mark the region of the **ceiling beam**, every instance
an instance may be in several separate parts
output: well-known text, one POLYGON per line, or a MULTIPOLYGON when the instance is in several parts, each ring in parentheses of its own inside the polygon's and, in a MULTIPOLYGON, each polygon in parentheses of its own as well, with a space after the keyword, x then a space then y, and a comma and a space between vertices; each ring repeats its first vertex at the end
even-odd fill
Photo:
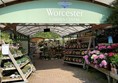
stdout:
POLYGON ((24 26, 20 28, 19 29, 21 30, 16 30, 20 32, 28 30, 28 32, 31 28, 35 28, 35 26, 30 27, 24 26))
POLYGON ((29 34, 35 33, 36 33, 41 29, 43 28, 38 27, 40 28, 35 29, 35 30, 23 33, 24 34, 31 35, 29 34), (27 34, 27 33, 28 33, 28 34, 27 34))
MULTIPOLYGON (((22 29, 19 31, 18 32, 24 33, 22 34, 26 33, 26 34, 31 32, 35 30, 38 31, 38 30, 44 28, 42 27, 38 27, 40 28, 33 26, 34 27, 29 27, 28 29, 28 25, 27 27, 24 27, 24 29, 22 29), (35 28, 36 29, 31 29, 31 28, 35 28), (24 32, 22 32, 22 31, 23 31, 24 32)), ((56 31, 57 30, 65 33, 66 32, 70 33, 68 32, 72 33, 68 30, 66 30, 64 28, 66 27, 58 27, 61 28, 65 30, 62 30, 61 30, 55 27, 49 27, 49 28, 54 30, 52 31, 56 31)), ((66 29, 68 29, 67 27, 66 29)), ((45 28, 46 28, 46 27, 45 26, 45 28)))
POLYGON ((64 25, 60 24, 25 24, 23 23, 22 25, 22 23, 17 26, 60 26, 58 27, 63 26, 70 26, 68 27, 75 26, 89 26, 94 24, 85 25, 87 24, 75 24, 77 25, 73 24, 62 24, 64 25))

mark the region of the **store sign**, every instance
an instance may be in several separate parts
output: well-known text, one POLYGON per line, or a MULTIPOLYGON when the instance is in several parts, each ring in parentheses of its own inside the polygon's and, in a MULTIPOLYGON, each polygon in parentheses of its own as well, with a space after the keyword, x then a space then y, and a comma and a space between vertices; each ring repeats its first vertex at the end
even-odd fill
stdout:
POLYGON ((8 55, 9 53, 9 44, 3 44, 2 47, 2 54, 4 55, 8 55))
POLYGON ((95 24, 99 24, 104 23, 106 19, 107 19, 111 12, 109 8, 99 5, 91 3, 81 1, 69 0, 42 0, 44 2, 40 2, 41 0, 36 0, 38 1, 34 1, 27 3, 22 3, 24 4, 9 6, 11 7, 0 8, 0 23, 79 23, 84 24, 82 23, 90 24, 88 23, 95 24), (27 8, 26 6, 27 4, 27 8))
POLYGON ((46 9, 47 12, 49 16, 54 16, 58 17, 56 16, 63 17, 75 17, 82 16, 82 12, 78 10, 71 10, 71 11, 67 9, 62 9, 58 10, 52 9, 46 9))

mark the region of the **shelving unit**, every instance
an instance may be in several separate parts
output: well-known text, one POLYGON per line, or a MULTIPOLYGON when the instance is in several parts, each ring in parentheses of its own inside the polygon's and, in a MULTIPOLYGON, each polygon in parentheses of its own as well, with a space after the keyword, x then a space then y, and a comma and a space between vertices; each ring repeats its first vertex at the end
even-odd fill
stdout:
POLYGON ((63 57, 63 47, 61 46, 57 46, 55 47, 49 47, 48 52, 50 58, 54 58, 59 59, 63 57))
MULTIPOLYGON (((76 51, 82 50, 86 50, 88 48, 82 48, 78 49, 63 49, 66 50, 78 50, 76 51)), ((89 49, 93 49, 95 48, 91 48, 89 49)))
MULTIPOLYGON (((18 58, 23 56, 26 55, 27 55, 27 53, 25 54, 20 54, 16 56, 14 56, 14 58, 18 58)), ((1 59, 4 60, 10 59, 10 57, 9 56, 5 56, 1 59)))
POLYGON ((2 77, 2 82, 1 80, 2 83, 5 82, 18 81, 22 81, 23 79, 21 77, 17 78, 12 78, 12 79, 8 76, 6 77, 2 77))
MULTIPOLYGON (((96 67, 92 64, 87 65, 101 72, 102 74, 103 72, 106 76, 108 81, 108 83, 117 83, 118 81, 118 74, 115 74, 113 73, 109 70, 102 68, 94 68, 96 67), (112 77, 112 82, 111 80, 112 77)), ((88 71, 88 68, 87 69, 88 71)))
POLYGON ((82 65, 83 66, 85 64, 81 63, 77 63, 75 62, 63 61, 66 63, 78 65, 82 65))
POLYGON ((82 37, 68 41, 67 42, 65 46, 64 53, 64 63, 72 64, 76 65, 80 65, 84 67, 83 68, 85 67, 85 62, 83 58, 84 54, 85 56, 85 51, 87 51, 89 49, 94 49, 92 45, 92 43, 93 37, 89 36, 91 37, 82 37))
POLYGON ((84 56, 74 55, 66 55, 64 56, 75 57, 82 57, 84 56))
MULTIPOLYGON (((9 70, 15 70, 17 68, 13 67, 10 67, 12 68, 3 68, 4 72, 6 69, 6 71, 9 70)), ((26 62, 21 64, 20 67, 21 68, 28 64, 30 61, 26 61, 26 62)))
MULTIPOLYGON (((36 70, 31 61, 29 57, 27 56, 29 55, 23 54, 17 54, 16 52, 15 57, 13 53, 12 55, 11 52, 7 55, 3 55, 2 61, 2 65, 1 68, 2 66, 1 71, 1 83, 8 82, 14 82, 21 81, 28 82, 27 78, 31 75, 32 72, 36 70), (27 66, 29 65, 30 69, 30 72, 29 70, 25 70, 27 71, 25 75, 22 70, 27 66), (10 66, 10 65, 7 67, 6 68, 4 64, 7 62, 9 62, 13 64, 13 66, 10 66), (6 75, 9 73, 6 74, 6 72, 13 72, 15 73, 10 73, 10 75, 6 75), (11 76, 14 75, 13 77, 11 76), (15 74, 16 73, 18 74, 15 74)), ((14 49, 13 47, 12 49, 14 49)))
MULTIPOLYGON (((32 70, 34 69, 31 69, 31 70, 26 73, 25 76, 27 79, 33 71, 32 70)), ((29 66, 32 68, 31 65, 29 66)))

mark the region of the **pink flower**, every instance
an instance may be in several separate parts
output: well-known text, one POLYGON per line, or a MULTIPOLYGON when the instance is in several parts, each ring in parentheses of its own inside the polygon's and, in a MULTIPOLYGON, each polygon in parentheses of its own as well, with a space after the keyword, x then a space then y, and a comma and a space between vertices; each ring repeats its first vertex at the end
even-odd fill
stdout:
POLYGON ((111 52, 107 55, 109 55, 111 57, 115 55, 115 53, 111 52))
POLYGON ((100 48, 105 49, 106 49, 106 46, 103 46, 100 48))
POLYGON ((108 45, 110 46, 107 46, 108 49, 112 49, 112 46, 108 45))
POLYGON ((98 46, 94 47, 97 49, 98 49, 98 46))
POLYGON ((95 54, 94 53, 91 57, 91 59, 94 59, 94 57, 98 56, 95 54))
POLYGON ((100 64, 98 65, 101 67, 104 65, 100 64))
POLYGON ((107 66, 107 64, 106 60, 103 60, 101 63, 101 64, 105 69, 107 66))
POLYGON ((102 54, 100 54, 99 57, 100 59, 104 59, 106 57, 102 54))
POLYGON ((117 47, 117 44, 112 44, 112 47, 117 47))
POLYGON ((96 53, 96 50, 94 50, 89 53, 93 54, 96 53))
POLYGON ((96 60, 95 59, 93 63, 97 64, 99 62, 96 60))
POLYGON ((100 50, 99 52, 97 49, 96 54, 100 54, 100 50))
POLYGON ((94 60, 98 59, 98 56, 97 55, 93 57, 94 60))
POLYGON ((106 56, 109 54, 107 53, 103 54, 106 56))
POLYGON ((87 54, 87 51, 84 51, 85 54, 87 54))
POLYGON ((85 59, 88 59, 88 55, 86 55, 82 57, 85 59))
POLYGON ((117 48, 118 46, 118 44, 112 44, 112 48, 117 48))
POLYGON ((85 60, 86 64, 90 64, 89 60, 88 59, 88 55, 86 55, 83 57, 85 60))
POLYGON ((99 45, 98 49, 100 50, 105 49, 106 49, 106 46, 104 45, 99 45))

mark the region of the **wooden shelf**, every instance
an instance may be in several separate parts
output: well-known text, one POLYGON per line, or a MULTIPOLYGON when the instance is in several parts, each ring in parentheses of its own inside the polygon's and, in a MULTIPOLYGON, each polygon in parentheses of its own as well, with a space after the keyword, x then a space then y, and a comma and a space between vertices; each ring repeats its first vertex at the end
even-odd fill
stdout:
MULTIPOLYGON (((11 68, 4 68, 3 70, 7 71, 8 70, 15 70, 17 68, 13 67, 11 68)), ((28 61, 27 61, 21 65, 20 68, 21 68, 28 64, 30 62, 28 61)))
POLYGON ((112 72, 106 69, 103 68, 95 68, 95 66, 93 64, 89 64, 88 66, 92 67, 93 68, 105 74, 107 76, 107 79, 108 79, 108 83, 111 83, 111 78, 113 78, 113 80, 112 81, 113 83, 116 83, 116 81, 118 81, 118 74, 114 74, 114 73, 112 73, 112 72), (110 78, 110 77, 112 77, 110 78), (114 81, 115 80, 115 82, 114 81))
POLYGON ((78 63, 74 62, 64 61, 64 63, 72 64, 77 65, 83 65, 81 66, 85 65, 82 63, 78 63))
POLYGON ((6 77, 2 77, 2 82, 6 82, 17 81, 23 80, 23 79, 19 77, 20 78, 11 78, 8 76, 6 77))
MULTIPOLYGON (((27 55, 27 53, 21 54, 23 53, 17 53, 16 55, 11 53, 9 50, 9 54, 5 56, 3 56, 2 60, 9 61, 10 59, 14 66, 15 67, 10 68, 1 68, 0 72, 1 70, 1 74, 2 78, 1 76, 1 82, 6 82, 4 83, 9 82, 7 83, 11 82, 10 83, 14 82, 23 81, 26 83, 28 82, 26 77, 27 77, 31 74, 34 69, 35 72, 35 68, 32 64, 32 67, 30 66, 33 70, 31 72, 30 70, 26 73, 28 74, 24 74, 22 70, 24 66, 25 68, 28 64, 29 66, 29 63, 32 63, 29 57, 27 56, 29 59, 24 61, 24 62, 20 64, 21 63, 18 64, 17 60, 21 60, 19 59, 21 58, 26 55, 27 55), (10 71, 13 70, 18 71, 19 75, 19 77, 17 78, 11 78, 10 76, 11 75, 15 74, 12 72, 10 71), (8 70, 10 72, 12 73, 9 73, 11 74, 7 73, 9 74, 9 76, 5 76, 4 75, 4 71, 8 72, 8 70)), ((11 48, 14 49, 16 48, 11 48)), ((4 66, 4 63, 3 64, 4 66)))
POLYGON ((67 48, 69 49, 63 49, 66 50, 87 50, 87 48, 83 48, 73 49, 69 48, 71 49, 67 48))
POLYGON ((110 71, 106 69, 102 68, 94 68, 96 67, 92 64, 89 64, 90 67, 92 67, 97 70, 107 75, 111 74, 110 73, 110 71))
MULTIPOLYGON (((79 48, 77 49, 63 49, 66 50, 87 50, 89 48, 79 48)), ((95 48, 91 48, 89 49, 93 49, 95 48)))
POLYGON ((30 63, 29 65, 31 69, 31 70, 26 73, 25 76, 27 79, 29 77, 32 72, 32 67, 30 63))
POLYGON ((118 80, 118 74, 113 74, 115 73, 110 72, 110 76, 115 79, 118 80))
MULTIPOLYGON (((10 59, 9 56, 6 55, 6 56, 2 58, 2 60, 6 60, 10 59)), ((24 54, 16 56, 13 57, 16 58, 24 56, 24 54)))
POLYGON ((26 65, 31 61, 27 60, 25 63, 20 66, 20 68, 24 67, 26 65))
POLYGON ((27 78, 28 78, 32 72, 32 68, 30 72, 27 72, 29 73, 24 76, 27 78))
POLYGON ((79 57, 83 58, 83 56, 77 55, 66 55, 64 56, 75 57, 79 57))

